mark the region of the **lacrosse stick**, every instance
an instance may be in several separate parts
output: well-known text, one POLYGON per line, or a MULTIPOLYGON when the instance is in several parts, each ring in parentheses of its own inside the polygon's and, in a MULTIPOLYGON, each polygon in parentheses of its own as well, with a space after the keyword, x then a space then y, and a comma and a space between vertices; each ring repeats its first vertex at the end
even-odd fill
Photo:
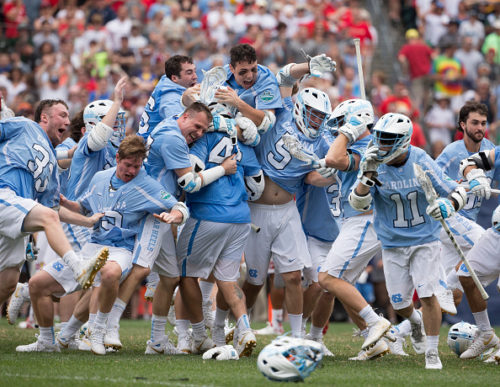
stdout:
POLYGON ((258 226, 252 223, 249 225, 251 226, 251 230, 255 232, 255 233, 259 233, 261 228, 258 226))
POLYGON ((364 77, 361 58, 360 43, 360 39, 358 38, 353 39, 355 47, 356 52, 356 56, 358 71, 359 82, 360 86, 361 98, 365 100, 366 100, 366 95, 364 81, 364 77))
POLYGON ((223 67, 217 66, 208 71, 204 72, 204 77, 201 83, 200 90, 200 102, 201 102, 207 105, 214 101, 215 92, 225 83, 227 75, 223 67))
MULTIPOLYGON (((493 189, 492 187, 491 192, 493 194, 500 194, 500 189, 493 189)), ((467 189, 469 188, 469 184, 467 183, 460 183, 459 185, 464 188, 467 189)), ((467 191, 467 194, 472 194, 472 192, 471 191, 467 191)))
POLYGON ((314 154, 312 154, 304 150, 303 146, 300 142, 297 137, 289 134, 283 134, 282 138, 284 146, 292 156, 299 160, 303 161, 310 165, 314 168, 320 168, 320 161, 318 157, 314 154))
MULTIPOLYGON (((440 219, 440 222, 443 228, 446 232, 459 256, 465 265, 470 274, 482 297, 486 301, 489 297, 487 293, 486 293, 475 272, 470 265, 469 261, 465 256, 448 226, 444 220, 445 219, 440 219)), ((413 165, 415 175, 425 194, 427 200, 429 204, 433 204, 437 198, 437 194, 427 173, 423 170, 421 166, 415 163, 413 165)))

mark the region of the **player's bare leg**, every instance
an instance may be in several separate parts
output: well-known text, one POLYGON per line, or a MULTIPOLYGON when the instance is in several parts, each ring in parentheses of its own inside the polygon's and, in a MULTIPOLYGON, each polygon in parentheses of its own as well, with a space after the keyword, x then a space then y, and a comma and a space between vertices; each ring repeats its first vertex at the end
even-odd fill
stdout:
POLYGON ((0 305, 7 301, 7 300, 14 292, 16 288, 19 278, 20 274, 20 270, 17 266, 5 269, 0 272, 0 305))

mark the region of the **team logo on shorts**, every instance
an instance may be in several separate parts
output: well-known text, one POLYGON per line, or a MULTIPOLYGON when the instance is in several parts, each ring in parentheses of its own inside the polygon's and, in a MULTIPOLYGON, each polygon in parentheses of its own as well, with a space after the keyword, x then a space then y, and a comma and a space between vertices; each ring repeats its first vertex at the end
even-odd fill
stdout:
POLYGON ((166 200, 170 199, 172 195, 168 192, 162 190, 161 192, 160 190, 160 196, 162 199, 166 200))
POLYGON ((249 272, 248 271, 250 277, 252 278, 256 278, 258 274, 258 273, 257 269, 250 269, 249 272))
POLYGON ((274 95, 268 90, 267 90, 263 92, 259 97, 262 102, 269 102, 273 100, 274 99, 274 95))

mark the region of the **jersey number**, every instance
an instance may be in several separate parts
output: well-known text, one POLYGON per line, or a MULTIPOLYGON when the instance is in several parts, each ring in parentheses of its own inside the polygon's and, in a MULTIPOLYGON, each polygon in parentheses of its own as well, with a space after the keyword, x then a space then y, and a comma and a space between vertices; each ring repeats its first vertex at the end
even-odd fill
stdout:
MULTIPOLYGON (((220 140, 212 149, 209 155, 208 162, 220 165, 225 159, 231 155, 233 150, 233 146, 230 138, 225 136, 220 139, 220 140)), ((241 161, 242 155, 238 148, 238 153, 236 159, 237 161, 241 161)))
POLYGON ((27 165, 29 169, 33 174, 35 188, 37 192, 44 192, 48 186, 49 178, 52 173, 54 167, 50 160, 49 152, 45 148, 39 144, 33 144, 32 148, 37 152, 41 154, 41 158, 36 155, 34 160, 29 160, 27 165), (48 170, 48 176, 43 173, 46 167, 48 170))
POLYGON ((122 228, 122 216, 119 212, 113 211, 105 211, 104 214, 105 214, 101 219, 101 226, 104 230, 109 231, 114 227, 122 228))
MULTIPOLYGON (((149 132, 149 123, 148 123, 150 118, 149 115, 146 110, 142 113, 139 127, 138 134, 144 134, 149 132)), ((154 98, 151 96, 148 100, 147 104, 147 108, 152 111, 154 108, 156 103, 155 102, 154 98)))
POLYGON ((335 217, 339 217, 341 213, 341 197, 340 192, 341 188, 339 182, 338 182, 328 186, 327 190, 327 194, 331 197, 330 204, 330 210, 333 216, 335 217))
POLYGON ((276 151, 278 158, 273 151, 270 151, 267 156, 268 162, 277 170, 283 170, 288 164, 292 158, 288 150, 284 147, 284 143, 281 137, 275 145, 276 151))
POLYGON ((408 228, 410 223, 412 227, 420 224, 425 222, 424 217, 420 214, 417 203, 417 198, 418 196, 417 191, 412 191, 407 194, 406 197, 410 204, 410 212, 409 217, 405 216, 404 206, 403 206, 401 194, 397 193, 391 195, 390 198, 392 200, 396 203, 396 218, 393 222, 393 226, 396 228, 408 228))

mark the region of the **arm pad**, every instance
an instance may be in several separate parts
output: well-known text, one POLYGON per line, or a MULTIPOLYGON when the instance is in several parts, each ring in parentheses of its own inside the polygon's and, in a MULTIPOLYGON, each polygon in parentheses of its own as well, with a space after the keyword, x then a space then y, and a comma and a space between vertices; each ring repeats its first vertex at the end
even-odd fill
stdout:
POLYGON ((114 132, 113 128, 107 125, 102 122, 98 122, 94 128, 90 132, 88 139, 88 146, 91 151, 98 151, 106 147, 108 140, 110 139, 114 132))
POLYGON ((488 151, 483 151, 476 153, 465 159, 460 162, 459 171, 460 175, 465 178, 464 174, 464 170, 469 166, 475 166, 480 169, 487 170, 491 170, 493 167, 490 160, 490 150, 486 150, 488 151))
POLYGON ((262 194, 265 187, 265 183, 264 176, 261 170, 258 175, 252 176, 245 176, 244 181, 245 179, 245 186, 249 201, 254 201, 260 198, 262 194))
POLYGON ((264 110, 264 117, 261 122, 259 126, 257 126, 257 127, 259 134, 263 134, 273 127, 276 121, 276 117, 274 113, 273 112, 268 110, 264 110))
POLYGON ((456 211, 458 211, 462 209, 465 205, 467 201, 467 194, 466 190, 462 187, 457 187, 448 197, 449 199, 453 204, 456 211))
POLYGON ((171 209, 172 210, 177 210, 181 212, 183 216, 183 220, 182 221, 179 225, 183 225, 189 217, 189 211, 185 203, 181 202, 177 202, 171 209))
POLYGON ((202 187, 206 186, 210 184, 221 177, 225 175, 225 171, 223 166, 218 166, 199 172, 202 177, 202 187))
POLYGON ((364 196, 360 196, 356 194, 355 189, 352 189, 349 195, 348 199, 349 203, 352 207, 354 209, 361 212, 364 212, 369 210, 372 202, 372 197, 371 193, 368 193, 368 194, 364 196))
POLYGON ((189 154, 189 158, 191 162, 192 167, 194 172, 197 173, 202 171, 205 169, 205 165, 203 161, 195 155, 193 154, 189 154))
POLYGON ((197 192, 202 186, 202 180, 200 176, 196 173, 191 171, 178 178, 177 182, 182 189, 189 193, 197 192))

